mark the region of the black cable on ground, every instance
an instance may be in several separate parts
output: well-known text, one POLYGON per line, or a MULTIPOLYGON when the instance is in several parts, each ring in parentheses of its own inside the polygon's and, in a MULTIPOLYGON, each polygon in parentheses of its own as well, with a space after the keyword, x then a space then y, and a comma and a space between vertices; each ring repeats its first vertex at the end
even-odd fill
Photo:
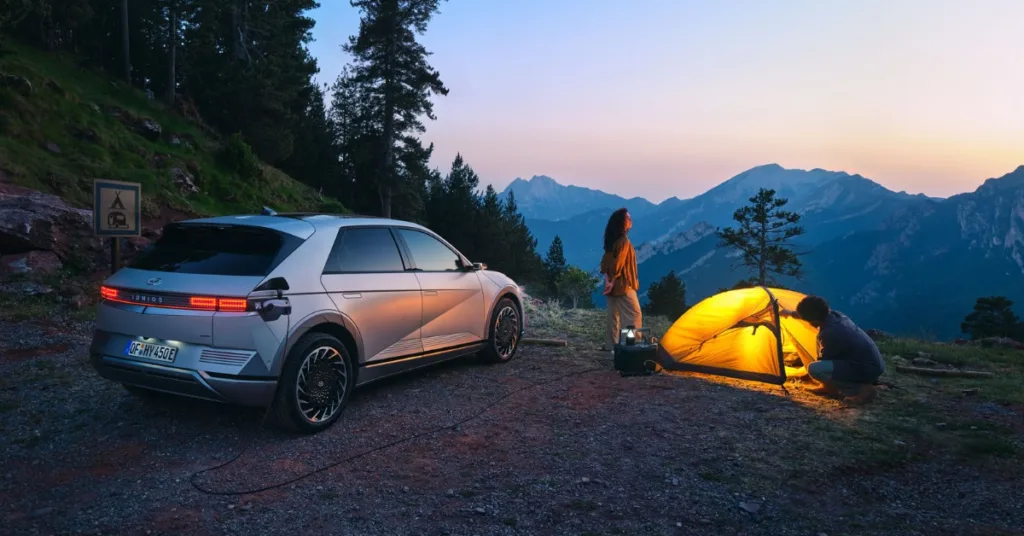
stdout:
POLYGON ((342 464, 373 453, 432 434, 456 427, 478 417, 505 399, 517 393, 566 378, 602 370, 604 367, 595 367, 587 369, 578 370, 516 389, 505 394, 489 403, 476 412, 456 422, 387 443, 344 458, 312 471, 307 472, 289 480, 255 489, 240 491, 219 491, 207 489, 197 484, 195 480, 199 475, 222 468, 240 459, 256 442, 256 438, 263 429, 267 417, 271 411, 270 407, 266 411, 258 429, 254 435, 252 443, 227 462, 195 472, 190 478, 190 484, 199 492, 210 495, 225 496, 232 496, 258 493, 285 486, 304 479, 342 464))

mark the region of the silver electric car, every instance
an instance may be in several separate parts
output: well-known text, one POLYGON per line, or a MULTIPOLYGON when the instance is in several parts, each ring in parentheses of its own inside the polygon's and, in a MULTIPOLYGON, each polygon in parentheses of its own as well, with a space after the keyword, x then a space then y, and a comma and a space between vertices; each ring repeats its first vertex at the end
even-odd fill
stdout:
POLYGON ((506 362, 514 356, 526 322, 520 289, 509 277, 472 262, 432 231, 410 222, 368 217, 321 214, 278 214, 266 209, 263 214, 198 219, 168 224, 160 238, 102 284, 95 332, 90 351, 92 364, 102 377, 118 382, 137 394, 159 391, 235 404, 268 407, 278 422, 300 432, 318 432, 337 420, 355 388, 386 376, 474 353, 489 362, 506 362))

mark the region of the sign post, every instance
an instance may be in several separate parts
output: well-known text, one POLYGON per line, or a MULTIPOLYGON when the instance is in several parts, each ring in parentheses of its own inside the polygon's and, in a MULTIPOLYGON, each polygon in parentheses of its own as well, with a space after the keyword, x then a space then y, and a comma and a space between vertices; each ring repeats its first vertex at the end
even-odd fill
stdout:
POLYGON ((139 236, 141 232, 141 184, 106 180, 94 180, 94 196, 93 219, 94 232, 96 236, 110 238, 111 242, 111 273, 115 273, 120 267, 121 256, 120 249, 120 239, 124 237, 139 236))

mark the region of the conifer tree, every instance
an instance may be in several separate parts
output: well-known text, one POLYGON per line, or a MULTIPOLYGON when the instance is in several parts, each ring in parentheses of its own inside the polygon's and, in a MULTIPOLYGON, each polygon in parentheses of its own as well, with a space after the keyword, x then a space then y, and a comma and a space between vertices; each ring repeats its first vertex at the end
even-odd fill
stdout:
POLYGON ((564 253, 563 243, 558 235, 556 235, 549 247, 544 263, 548 286, 548 290, 553 295, 557 296, 558 292, 558 283, 562 275, 567 269, 564 253))
POLYGON ((435 119, 431 94, 447 95, 448 90, 441 81, 439 73, 427 63, 429 53, 416 39, 416 34, 425 32, 430 19, 438 10, 439 0, 352 0, 351 4, 361 10, 362 18, 358 35, 351 37, 344 49, 354 57, 353 77, 366 89, 365 97, 375 102, 380 132, 380 152, 374 156, 379 163, 376 170, 376 185, 380 202, 380 215, 391 218, 393 197, 398 193, 411 188, 412 182, 402 174, 397 164, 403 160, 403 154, 416 151, 413 135, 425 131, 420 116, 435 119))
POLYGON ((776 283, 773 274, 800 277, 802 265, 797 254, 789 244, 790 239, 802 234, 805 230, 799 225, 800 215, 781 209, 787 204, 788 200, 776 197, 773 189, 761 188, 758 193, 749 199, 750 204, 735 211, 733 218, 738 224, 738 228, 719 229, 717 233, 720 239, 720 246, 736 248, 742 252, 744 265, 755 273, 751 281, 762 286, 776 283))
POLYGON ((973 340, 991 337, 1005 337, 1012 338, 1019 337, 1020 320, 1012 309, 1013 301, 1003 296, 978 297, 971 313, 967 315, 961 325, 961 331, 969 336, 973 340))
POLYGON ((686 310, 686 285, 676 274, 674 269, 658 281, 651 283, 646 293, 648 300, 646 310, 650 315, 664 316, 673 321, 683 314, 686 310))

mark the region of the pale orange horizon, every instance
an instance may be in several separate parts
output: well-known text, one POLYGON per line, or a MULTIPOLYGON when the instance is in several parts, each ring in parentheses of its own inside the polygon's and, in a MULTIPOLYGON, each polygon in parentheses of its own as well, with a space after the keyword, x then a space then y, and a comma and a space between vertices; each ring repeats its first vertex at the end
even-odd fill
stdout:
MULTIPOLYGON (((734 0, 719 2, 696 0, 558 0, 518 0, 514 3, 445 2, 422 39, 451 93, 435 99, 436 121, 427 121, 424 141, 436 144, 432 165, 446 173, 457 152, 479 173, 482 183, 501 189, 515 178, 547 174, 560 182, 659 201, 672 196, 692 197, 751 167, 772 163, 799 169, 821 168, 863 175, 891 189, 944 197, 976 189, 985 179, 1009 173, 1024 163, 1024 51, 1020 35, 1024 1, 868 0, 841 3, 812 0, 734 0)), ((321 80, 331 82, 345 60, 337 49, 341 36, 358 30, 358 15, 343 3, 322 9, 333 23, 311 48, 322 64, 321 80)))

